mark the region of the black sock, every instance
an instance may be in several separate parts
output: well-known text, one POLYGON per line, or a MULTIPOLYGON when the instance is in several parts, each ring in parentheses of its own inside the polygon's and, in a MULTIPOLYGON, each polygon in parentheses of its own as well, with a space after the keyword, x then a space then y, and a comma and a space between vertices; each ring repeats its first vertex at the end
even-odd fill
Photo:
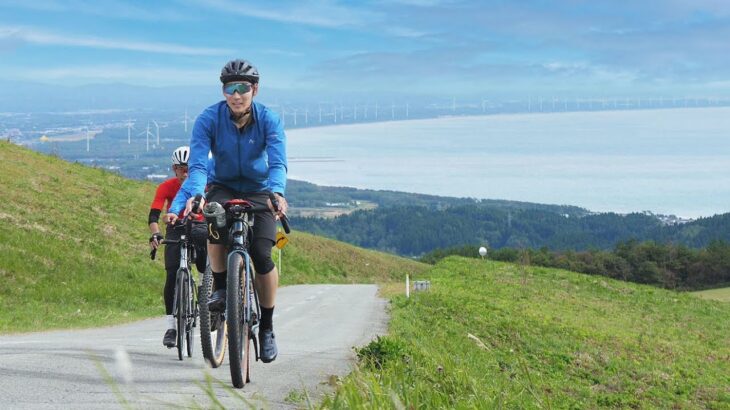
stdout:
POLYGON ((269 308, 261 307, 261 317, 260 328, 263 329, 273 329, 273 325, 272 320, 273 315, 274 307, 269 308))
POLYGON ((227 281, 227 270, 222 271, 224 272, 212 272, 213 277, 214 281, 213 286, 213 290, 226 289, 227 281))

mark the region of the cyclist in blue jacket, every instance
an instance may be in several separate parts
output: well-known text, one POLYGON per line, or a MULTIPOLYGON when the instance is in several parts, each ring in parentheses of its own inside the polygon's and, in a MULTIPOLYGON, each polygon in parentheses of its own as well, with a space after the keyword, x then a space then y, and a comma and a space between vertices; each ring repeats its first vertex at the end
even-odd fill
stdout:
MULTIPOLYGON (((166 217, 168 221, 175 221, 180 211, 190 212, 193 198, 198 194, 204 195, 201 207, 207 202, 217 202, 222 204, 231 199, 240 198, 246 199, 257 205, 268 205, 273 213, 257 213, 255 217, 250 252, 257 275, 256 285, 259 293, 262 315, 259 327, 259 338, 262 362, 272 362, 278 354, 272 320, 278 283, 278 273, 271 256, 271 250, 275 243, 277 219, 286 213, 288 204, 284 197, 287 171, 286 139, 282 124, 277 114, 262 104, 253 101, 259 90, 259 72, 249 61, 238 59, 229 62, 223 67, 220 77, 224 99, 206 109, 198 116, 194 126, 190 145, 189 176, 178 192, 166 217), (268 195, 272 191, 279 202, 279 209, 275 212, 268 195), (211 170, 208 169, 210 151, 212 155, 211 170)), ((208 255, 214 279, 214 292, 209 302, 211 311, 221 311, 225 309, 226 281, 226 251, 227 231, 219 230, 209 222, 208 255)))

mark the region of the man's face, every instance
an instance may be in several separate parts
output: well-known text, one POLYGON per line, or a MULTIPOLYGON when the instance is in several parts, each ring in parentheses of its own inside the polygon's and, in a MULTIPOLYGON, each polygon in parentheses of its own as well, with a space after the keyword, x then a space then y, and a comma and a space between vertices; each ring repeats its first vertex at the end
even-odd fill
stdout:
POLYGON ((258 84, 253 84, 243 81, 226 83, 223 87, 223 94, 232 113, 237 116, 244 115, 250 108, 253 97, 257 92, 258 84))
POLYGON ((180 182, 182 182, 187 178, 188 174, 188 165, 173 165, 172 167, 173 171, 180 182))

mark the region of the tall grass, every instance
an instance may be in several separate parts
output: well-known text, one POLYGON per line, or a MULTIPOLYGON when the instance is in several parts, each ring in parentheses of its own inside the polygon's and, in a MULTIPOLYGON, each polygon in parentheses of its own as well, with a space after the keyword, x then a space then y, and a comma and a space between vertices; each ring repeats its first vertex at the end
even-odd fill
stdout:
POLYGON ((347 378, 337 393, 324 400, 323 408, 586 408, 608 407, 623 408, 730 408, 730 304, 700 300, 695 296, 548 268, 521 268, 516 265, 451 257, 438 264, 429 274, 431 291, 415 293, 409 300, 402 296, 393 297, 390 334, 357 351, 361 359, 360 370, 347 378))

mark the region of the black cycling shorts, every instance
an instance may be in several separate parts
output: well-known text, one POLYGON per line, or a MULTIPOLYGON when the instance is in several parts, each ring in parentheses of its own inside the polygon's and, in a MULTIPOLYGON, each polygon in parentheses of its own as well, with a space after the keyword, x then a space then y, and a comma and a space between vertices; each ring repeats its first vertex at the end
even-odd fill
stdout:
MULTIPOLYGON (((262 193, 238 192, 221 185, 214 184, 209 186, 209 190, 206 194, 206 203, 217 202, 223 206, 226 202, 232 199, 245 199, 257 206, 267 206, 269 196, 267 192, 262 193)), ((254 214, 253 238, 263 238, 271 240, 274 244, 276 236, 276 221, 273 212, 260 212, 254 214)), ((228 233, 227 228, 221 229, 217 229, 215 225, 209 222, 208 225, 208 239, 211 244, 223 244, 227 245, 228 237, 228 233)))

